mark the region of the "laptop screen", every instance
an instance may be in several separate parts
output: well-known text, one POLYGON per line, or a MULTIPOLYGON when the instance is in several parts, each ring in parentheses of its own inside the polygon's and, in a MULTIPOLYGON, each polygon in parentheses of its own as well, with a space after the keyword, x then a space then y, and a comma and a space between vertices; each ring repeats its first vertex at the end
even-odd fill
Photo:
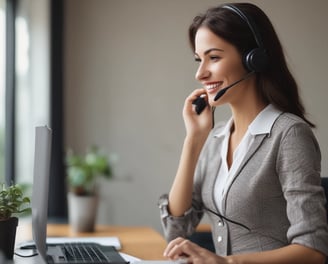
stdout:
POLYGON ((32 205, 32 225, 33 239, 35 243, 40 255, 46 260, 46 234, 47 224, 48 202, 49 180, 50 167, 51 145, 51 140, 52 132, 48 127, 44 126, 35 128, 35 142, 34 165, 34 174, 32 196, 31 207, 32 205))

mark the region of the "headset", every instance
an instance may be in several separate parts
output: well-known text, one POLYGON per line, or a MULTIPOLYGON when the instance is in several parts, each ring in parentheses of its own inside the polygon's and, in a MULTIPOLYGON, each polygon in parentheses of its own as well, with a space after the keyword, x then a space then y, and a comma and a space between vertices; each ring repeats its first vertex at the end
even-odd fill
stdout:
POLYGON ((269 64, 269 60, 268 55, 265 49, 263 44, 262 39, 257 28, 255 24, 252 20, 250 16, 249 18, 247 15, 234 5, 230 4, 226 4, 222 6, 222 8, 227 9, 238 15, 238 16, 246 22, 249 28, 252 32, 252 33, 257 45, 257 48, 255 48, 243 55, 243 63, 246 68, 249 72, 264 72, 269 64))
MULTIPOLYGON (((232 83, 226 87, 219 90, 215 97, 214 96, 214 101, 219 100, 226 92, 228 90, 236 85, 242 81, 245 80, 255 73, 265 72, 269 64, 269 58, 263 44, 262 39, 256 26, 252 19, 234 5, 230 4, 226 4, 221 6, 221 8, 227 9, 231 11, 237 15, 246 22, 248 26, 251 31, 257 45, 257 47, 245 53, 242 58, 242 62, 248 73, 238 80, 232 83)), ((196 106, 195 110, 198 115, 204 110, 207 105, 207 103, 204 98, 200 96, 192 102, 196 106)), ((212 113, 214 113, 215 108, 212 108, 212 113)))

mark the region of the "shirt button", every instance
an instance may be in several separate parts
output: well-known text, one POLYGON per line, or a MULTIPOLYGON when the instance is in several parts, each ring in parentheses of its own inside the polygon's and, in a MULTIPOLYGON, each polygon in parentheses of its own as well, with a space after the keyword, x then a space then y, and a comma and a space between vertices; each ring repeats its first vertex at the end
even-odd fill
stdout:
POLYGON ((218 223, 219 228, 220 227, 223 226, 223 222, 220 220, 218 223))
POLYGON ((220 242, 222 241, 222 236, 218 236, 217 241, 220 242))

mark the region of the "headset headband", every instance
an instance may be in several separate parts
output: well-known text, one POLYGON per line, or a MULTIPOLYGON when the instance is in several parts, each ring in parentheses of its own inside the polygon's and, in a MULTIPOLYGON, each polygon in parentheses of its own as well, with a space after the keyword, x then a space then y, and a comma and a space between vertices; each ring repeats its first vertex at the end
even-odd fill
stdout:
POLYGON ((252 18, 247 16, 246 13, 242 12, 240 9, 233 5, 229 4, 225 5, 223 5, 222 8, 228 9, 236 14, 247 23, 248 26, 252 33, 257 45, 257 47, 243 54, 243 63, 246 69, 250 72, 265 72, 269 64, 269 58, 267 53, 264 47, 261 36, 252 18))
POLYGON ((225 4, 227 5, 223 5, 222 8, 228 9, 235 13, 236 14, 245 21, 250 29, 259 48, 264 48, 264 47, 261 36, 255 24, 252 20, 251 17, 249 17, 243 12, 238 8, 236 6, 229 4, 225 4))

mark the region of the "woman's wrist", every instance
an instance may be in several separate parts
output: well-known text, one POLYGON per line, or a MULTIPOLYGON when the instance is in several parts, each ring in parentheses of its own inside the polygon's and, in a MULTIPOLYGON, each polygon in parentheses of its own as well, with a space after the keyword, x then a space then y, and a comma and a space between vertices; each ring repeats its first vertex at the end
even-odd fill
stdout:
POLYGON ((193 146, 203 146, 207 138, 208 134, 201 133, 195 134, 197 133, 191 134, 192 133, 185 135, 185 139, 184 142, 193 146))

